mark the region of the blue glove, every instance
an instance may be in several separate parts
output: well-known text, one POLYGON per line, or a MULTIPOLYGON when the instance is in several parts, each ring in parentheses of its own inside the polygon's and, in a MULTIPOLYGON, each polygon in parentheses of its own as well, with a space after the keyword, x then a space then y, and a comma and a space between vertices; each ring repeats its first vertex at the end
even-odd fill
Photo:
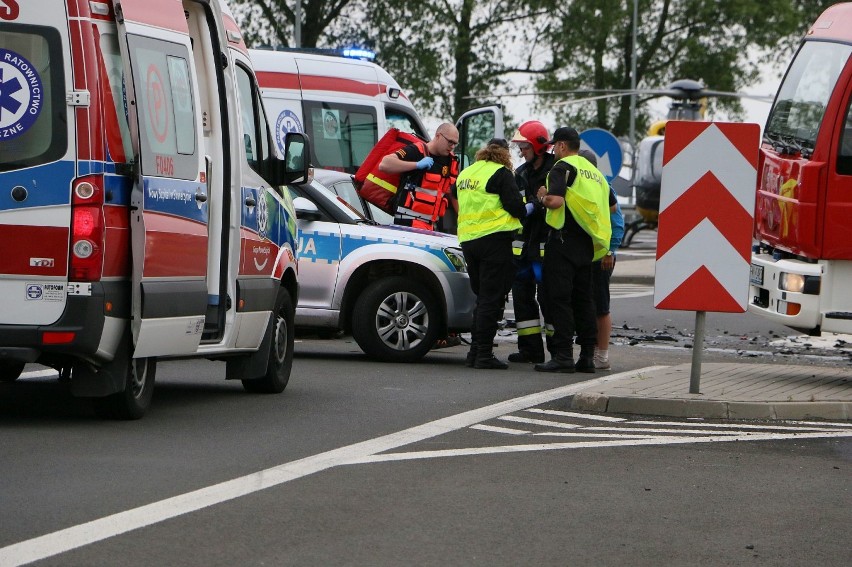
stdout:
POLYGON ((427 169, 432 167, 434 160, 432 157, 427 156, 418 161, 416 165, 416 169, 427 169))
POLYGON ((531 215, 535 209, 535 207, 534 203, 529 202, 531 203, 526 203, 525 207, 527 216, 531 215))

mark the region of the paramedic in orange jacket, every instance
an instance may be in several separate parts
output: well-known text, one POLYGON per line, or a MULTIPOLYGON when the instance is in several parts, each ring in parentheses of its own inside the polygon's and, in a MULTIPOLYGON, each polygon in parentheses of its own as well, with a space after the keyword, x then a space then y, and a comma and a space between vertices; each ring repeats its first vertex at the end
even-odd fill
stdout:
POLYGON ((379 170, 387 173, 401 174, 401 182, 394 200, 395 209, 394 224, 430 230, 443 230, 441 220, 449 205, 457 212, 457 203, 450 195, 450 188, 454 183, 459 171, 458 158, 453 154, 459 140, 459 133, 455 126, 449 123, 443 123, 436 130, 435 136, 428 143, 420 142, 408 145, 384 157, 379 165, 379 170))

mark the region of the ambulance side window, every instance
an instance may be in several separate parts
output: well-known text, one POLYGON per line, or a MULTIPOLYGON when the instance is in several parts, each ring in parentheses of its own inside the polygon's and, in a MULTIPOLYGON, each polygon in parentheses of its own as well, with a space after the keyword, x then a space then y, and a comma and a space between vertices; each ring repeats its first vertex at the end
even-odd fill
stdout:
POLYGON ((303 114, 305 121, 305 131, 310 137, 313 155, 313 163, 319 167, 354 173, 378 141, 378 123, 375 109, 368 106, 326 103, 314 101, 303 101, 303 114))
POLYGON ((262 176, 266 177, 266 165, 270 157, 270 136, 263 107, 260 101, 259 94, 255 88, 250 71, 237 64, 236 73, 242 128, 242 136, 247 162, 252 169, 262 176))
POLYGON ((385 111, 388 128, 396 128, 400 131, 417 135, 428 140, 428 135, 423 130, 416 119, 408 113, 399 109, 386 107, 385 111))
POLYGON ((136 36, 128 36, 132 60, 142 154, 142 174, 147 175, 193 180, 198 176, 199 166, 195 112, 195 104, 189 72, 188 51, 184 46, 164 41, 136 36))
POLYGON ((65 100, 66 91, 61 40, 58 31, 50 27, 0 23, 0 172, 34 166, 58 160, 65 155, 68 145, 68 107, 65 100))

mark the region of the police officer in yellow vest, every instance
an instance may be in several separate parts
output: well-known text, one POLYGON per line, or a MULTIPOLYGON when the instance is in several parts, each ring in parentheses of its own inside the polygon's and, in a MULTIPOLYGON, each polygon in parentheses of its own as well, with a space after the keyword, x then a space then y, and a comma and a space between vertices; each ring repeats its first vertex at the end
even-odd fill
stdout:
POLYGON ((576 371, 594 372, 594 351, 597 340, 596 317, 592 289, 592 263, 605 255, 609 248, 611 234, 608 183, 599 170, 583 157, 579 156, 580 139, 576 129, 562 126, 556 130, 551 141, 557 161, 548 175, 547 186, 539 189, 539 197, 546 210, 546 223, 549 228, 543 267, 543 281, 547 297, 545 319, 554 325, 553 347, 555 352, 549 362, 535 365, 536 371, 571 373, 576 371), (572 344, 575 331, 580 349, 579 359, 574 364, 572 344))
POLYGON ((471 288, 476 295, 471 345, 465 365, 480 369, 505 369, 509 366, 493 355, 493 342, 515 274, 513 263, 512 240, 521 223, 518 219, 523 218, 527 212, 514 178, 508 143, 502 139, 493 139, 475 154, 476 161, 461 172, 456 181, 455 190, 459 206, 457 235, 466 259, 471 288))

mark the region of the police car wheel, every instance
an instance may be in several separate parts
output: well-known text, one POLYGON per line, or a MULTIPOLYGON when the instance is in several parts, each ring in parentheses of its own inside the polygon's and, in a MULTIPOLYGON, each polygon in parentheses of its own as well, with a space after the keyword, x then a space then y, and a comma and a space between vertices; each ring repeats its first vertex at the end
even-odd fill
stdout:
POLYGON ((109 419, 132 420, 139 419, 144 416, 152 401, 156 369, 156 358, 129 359, 125 369, 125 390, 102 398, 94 398, 95 410, 98 416, 109 419))
POLYGON ((289 293, 283 286, 278 292, 272 328, 273 335, 271 341, 267 373, 259 378, 242 380, 243 387, 246 391, 254 393, 280 393, 285 389, 288 383, 292 367, 294 343, 294 318, 295 310, 289 293))
POLYGON ((13 382, 18 379, 24 369, 25 363, 12 361, 0 361, 0 382, 13 382))
POLYGON ((392 277, 371 282, 356 301, 352 321, 352 336, 366 354, 379 360, 391 362, 412 362, 421 359, 432 347, 437 339, 440 328, 439 304, 425 286, 404 277, 392 277))

